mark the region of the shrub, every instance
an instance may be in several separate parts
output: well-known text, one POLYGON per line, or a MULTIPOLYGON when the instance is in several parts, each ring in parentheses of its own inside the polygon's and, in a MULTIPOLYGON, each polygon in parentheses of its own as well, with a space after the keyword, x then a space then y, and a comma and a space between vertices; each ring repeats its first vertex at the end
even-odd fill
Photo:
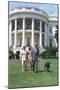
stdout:
POLYGON ((9 59, 15 59, 15 56, 12 50, 10 48, 9 50, 9 59))
POLYGON ((16 54, 16 59, 20 59, 20 51, 17 51, 16 54))
POLYGON ((54 47, 48 47, 50 48, 45 48, 45 51, 41 53, 42 58, 57 58, 56 55, 56 51, 57 53, 58 49, 54 47))

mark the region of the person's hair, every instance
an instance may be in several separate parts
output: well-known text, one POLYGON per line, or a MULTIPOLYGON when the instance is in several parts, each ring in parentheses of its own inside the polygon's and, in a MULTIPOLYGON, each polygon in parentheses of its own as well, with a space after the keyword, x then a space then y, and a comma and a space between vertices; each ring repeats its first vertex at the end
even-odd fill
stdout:
POLYGON ((31 47, 29 47, 29 50, 31 50, 31 47))

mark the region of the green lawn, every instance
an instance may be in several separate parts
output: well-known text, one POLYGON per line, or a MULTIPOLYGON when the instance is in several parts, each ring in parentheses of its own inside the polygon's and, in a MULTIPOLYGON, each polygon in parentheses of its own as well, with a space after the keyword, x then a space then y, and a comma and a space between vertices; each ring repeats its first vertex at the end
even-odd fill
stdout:
POLYGON ((43 59, 39 59, 39 63, 38 68, 39 72, 37 73, 31 72, 33 71, 29 72, 31 71, 22 72, 21 65, 21 64, 20 60, 9 60, 8 65, 9 63, 8 68, 9 66, 8 71, 8 87, 11 88, 26 87, 41 86, 57 85, 58 85, 58 72, 57 74, 58 70, 58 62, 57 64, 58 60, 56 59, 46 59, 48 60, 43 59), (44 66, 45 62, 46 62, 49 61, 51 62, 51 72, 48 72, 44 71, 44 66))

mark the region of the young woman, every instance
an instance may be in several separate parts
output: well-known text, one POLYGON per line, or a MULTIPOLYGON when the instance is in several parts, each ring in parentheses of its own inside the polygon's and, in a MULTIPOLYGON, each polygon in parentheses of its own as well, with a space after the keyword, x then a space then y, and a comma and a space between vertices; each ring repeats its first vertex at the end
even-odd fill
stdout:
POLYGON ((31 47, 29 47, 28 52, 28 61, 29 69, 31 72, 32 68, 32 54, 31 47))
POLYGON ((21 56, 22 64, 22 71, 25 71, 26 69, 26 52, 25 48, 27 47, 24 46, 21 52, 21 56))

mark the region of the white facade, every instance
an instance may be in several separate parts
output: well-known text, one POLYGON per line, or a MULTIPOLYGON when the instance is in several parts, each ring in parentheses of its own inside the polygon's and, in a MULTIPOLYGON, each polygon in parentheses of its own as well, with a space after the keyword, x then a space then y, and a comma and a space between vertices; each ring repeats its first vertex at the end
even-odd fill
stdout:
POLYGON ((18 8, 14 9, 10 11, 9 12, 9 47, 12 47, 13 51, 21 50, 20 49, 20 48, 28 43, 33 46, 35 45, 33 44, 37 43, 40 48, 42 47, 43 48, 48 46, 48 47, 50 46, 57 47, 57 43, 55 38, 54 37, 55 32, 57 28, 56 28, 58 25, 58 17, 52 16, 48 16, 48 14, 44 11, 39 9, 33 8, 18 8))

